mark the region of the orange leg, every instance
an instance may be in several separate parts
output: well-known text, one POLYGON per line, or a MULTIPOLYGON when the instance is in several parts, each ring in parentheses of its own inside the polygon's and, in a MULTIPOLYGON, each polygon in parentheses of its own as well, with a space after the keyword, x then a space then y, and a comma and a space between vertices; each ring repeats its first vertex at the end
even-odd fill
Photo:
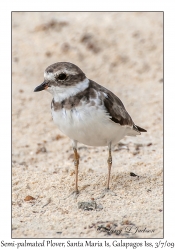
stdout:
POLYGON ((111 172, 112 160, 111 149, 109 146, 109 154, 107 162, 108 164, 108 174, 107 185, 107 189, 109 189, 110 176, 111 172))
POLYGON ((76 148, 73 148, 74 152, 74 158, 75 172, 75 193, 79 194, 78 193, 79 191, 78 190, 78 173, 79 159, 79 155, 76 148))

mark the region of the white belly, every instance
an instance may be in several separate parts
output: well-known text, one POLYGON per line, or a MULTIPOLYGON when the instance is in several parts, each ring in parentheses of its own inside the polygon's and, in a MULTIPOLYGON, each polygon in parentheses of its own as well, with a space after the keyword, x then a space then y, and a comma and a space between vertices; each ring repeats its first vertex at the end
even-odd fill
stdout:
POLYGON ((89 107, 82 105, 71 110, 63 109, 55 111, 52 109, 53 120, 60 130, 62 132, 70 138, 86 145, 93 146, 107 146, 110 142, 114 145, 120 140, 127 134, 129 128, 125 126, 122 126, 110 120, 109 116, 106 114, 102 106, 97 109, 96 106, 89 107))

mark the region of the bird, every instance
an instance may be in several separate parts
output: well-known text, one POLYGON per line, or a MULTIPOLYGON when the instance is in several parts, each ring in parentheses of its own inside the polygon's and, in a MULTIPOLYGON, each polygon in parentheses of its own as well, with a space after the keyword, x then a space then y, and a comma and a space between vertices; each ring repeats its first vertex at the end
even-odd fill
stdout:
POLYGON ((109 186, 111 173, 112 161, 112 155, 111 150, 118 142, 126 136, 135 136, 147 131, 134 123, 131 117, 125 108, 121 100, 112 92, 106 88, 92 80, 88 79, 83 71, 79 67, 72 63, 68 62, 57 62, 47 67, 44 72, 44 82, 35 88, 34 92, 45 90, 52 94, 53 98, 51 104, 51 112, 54 123, 57 125, 60 131, 71 139, 74 155, 75 177, 75 188, 74 193, 79 194, 78 183, 79 156, 77 148, 77 144, 80 143, 90 146, 94 146, 99 147, 104 146, 108 146, 108 157, 107 161, 108 167, 108 173, 106 190, 110 190, 109 186))

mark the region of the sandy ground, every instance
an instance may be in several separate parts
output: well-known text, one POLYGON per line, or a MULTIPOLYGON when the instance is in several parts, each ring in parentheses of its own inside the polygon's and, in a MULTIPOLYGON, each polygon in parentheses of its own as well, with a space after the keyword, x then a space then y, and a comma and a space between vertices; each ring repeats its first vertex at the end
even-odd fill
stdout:
POLYGON ((12 115, 12 154, 12 238, 19 238, 149 238, 163 237, 163 109, 163 13, 106 13, 58 13, 39 13, 12 13, 12 37, 13 41, 12 48, 12 96, 13 100, 12 115), (125 137, 113 151, 113 161, 111 181, 111 190, 117 194, 107 193, 103 196, 107 178, 107 147, 88 147, 79 143, 80 164, 79 171, 79 185, 80 193, 78 197, 69 196, 74 189, 74 174, 73 155, 70 139, 61 133, 52 121, 50 109, 51 95, 45 91, 34 93, 33 89, 43 81, 43 72, 47 66, 58 61, 69 61, 79 66, 86 74, 90 78, 111 90, 121 99, 136 124, 149 131, 137 137, 125 137), (78 206, 79 202, 92 202, 91 206, 92 210, 85 210, 90 207, 78 206), (139 176, 130 176, 131 171, 139 176))

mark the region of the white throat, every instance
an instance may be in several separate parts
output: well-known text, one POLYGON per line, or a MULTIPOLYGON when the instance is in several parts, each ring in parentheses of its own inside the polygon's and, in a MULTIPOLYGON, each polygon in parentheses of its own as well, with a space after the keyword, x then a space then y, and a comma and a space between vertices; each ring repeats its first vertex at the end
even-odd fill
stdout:
POLYGON ((70 97, 71 96, 73 96, 82 91, 86 89, 89 85, 89 80, 90 79, 86 78, 84 80, 73 86, 61 86, 63 87, 56 86, 52 86, 47 89, 47 91, 51 93, 53 96, 55 102, 61 102, 66 99, 70 97))

